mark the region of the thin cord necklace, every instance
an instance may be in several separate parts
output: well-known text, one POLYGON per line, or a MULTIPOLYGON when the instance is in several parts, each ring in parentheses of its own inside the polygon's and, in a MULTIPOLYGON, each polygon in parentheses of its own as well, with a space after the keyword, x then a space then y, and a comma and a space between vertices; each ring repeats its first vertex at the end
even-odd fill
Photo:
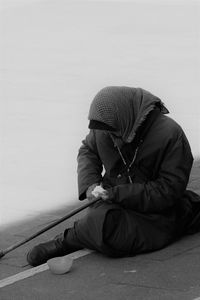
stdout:
POLYGON ((130 169, 131 167, 134 163, 137 156, 138 151, 139 147, 139 146, 136 148, 133 158, 130 164, 128 165, 118 145, 117 147, 118 151, 123 162, 126 167, 128 175, 129 182, 132 183, 133 183, 132 179, 130 175, 130 169))

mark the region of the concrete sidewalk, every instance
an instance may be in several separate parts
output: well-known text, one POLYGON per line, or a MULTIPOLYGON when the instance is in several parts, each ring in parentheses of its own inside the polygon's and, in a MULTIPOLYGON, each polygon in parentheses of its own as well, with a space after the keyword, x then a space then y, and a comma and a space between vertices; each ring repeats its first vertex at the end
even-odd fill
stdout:
MULTIPOLYGON (((186 238, 160 251, 152 253, 129 258, 115 259, 108 258, 96 253, 90 254, 75 260, 72 268, 69 273, 62 275, 54 275, 48 269, 40 273, 4 287, 0 289, 0 299, 5 300, 52 299, 71 299, 75 300, 86 299, 116 299, 153 299, 200 299, 200 266, 199 262, 200 256, 200 233, 186 238)), ((24 255, 25 249, 21 251, 1 260, 1 274, 7 275, 19 272, 30 267, 22 267, 26 264, 24 255)))
MULTIPOLYGON (((54 275, 47 268, 35 275, 5 286, 0 289, 0 300, 7 300, 50 299, 54 300, 59 299, 71 299, 75 300, 86 299, 114 299, 154 299, 200 299, 200 233, 194 235, 188 236, 164 249, 156 252, 129 258, 117 259, 108 258, 96 253, 89 254, 75 260, 72 270, 68 273, 63 275, 54 275)), ((80 218, 86 212, 84 211, 31 241, 4 256, 0 261, 0 287, 3 279, 22 272, 26 270, 35 270, 26 264, 26 253, 33 245, 51 238, 62 231, 76 219, 80 218)), ((35 218, 16 224, 7 228, 0 232, 0 248, 4 249, 25 237, 29 236, 64 215, 74 207, 71 206, 62 208, 48 213, 39 215, 35 218)), ((189 187, 199 193, 199 177, 200 163, 196 162, 191 175, 189 187)))

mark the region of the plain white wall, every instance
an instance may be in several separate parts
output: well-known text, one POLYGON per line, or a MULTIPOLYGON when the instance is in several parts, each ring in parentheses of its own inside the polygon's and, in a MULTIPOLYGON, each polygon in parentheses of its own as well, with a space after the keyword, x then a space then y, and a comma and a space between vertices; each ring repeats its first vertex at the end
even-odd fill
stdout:
POLYGON ((200 50, 199 41, 200 29, 200 6, 197 1, 127 1, 100 1, 80 1, 49 0, 49 1, 32 1, 24 6, 21 0, 17 6, 17 1, 5 1, 0 13, 1 25, 1 98, 0 102, 1 110, 0 152, 1 156, 0 181, 2 210, 2 220, 6 222, 12 220, 16 214, 26 216, 33 213, 77 200, 76 167, 76 158, 78 149, 87 131, 87 114, 90 102, 99 89, 107 85, 118 85, 139 86, 151 91, 163 100, 174 118, 182 125, 190 141, 194 155, 197 156, 200 152, 199 82, 200 50))

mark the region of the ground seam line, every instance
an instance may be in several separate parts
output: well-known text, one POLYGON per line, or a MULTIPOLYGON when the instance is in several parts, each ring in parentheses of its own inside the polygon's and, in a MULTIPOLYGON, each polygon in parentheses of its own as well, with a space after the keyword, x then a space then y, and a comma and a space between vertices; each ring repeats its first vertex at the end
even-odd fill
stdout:
MULTIPOLYGON (((39 266, 32 268, 28 269, 24 271, 0 280, 0 288, 10 285, 16 282, 20 281, 24 279, 35 275, 36 274, 40 273, 49 269, 47 263, 46 263, 39 266)), ((87 249, 82 249, 84 250, 80 250, 67 255, 64 257, 70 257, 74 259, 78 259, 79 258, 87 255, 95 251, 87 249)))

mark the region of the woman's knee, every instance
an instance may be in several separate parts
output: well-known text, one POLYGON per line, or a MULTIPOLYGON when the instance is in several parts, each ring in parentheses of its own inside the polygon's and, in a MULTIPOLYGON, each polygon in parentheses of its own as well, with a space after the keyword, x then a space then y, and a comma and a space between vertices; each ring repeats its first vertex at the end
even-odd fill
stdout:
POLYGON ((104 221, 103 232, 104 239, 107 240, 111 237, 116 230, 120 223, 120 219, 122 215, 122 214, 121 210, 112 210, 107 213, 107 214, 104 221))

